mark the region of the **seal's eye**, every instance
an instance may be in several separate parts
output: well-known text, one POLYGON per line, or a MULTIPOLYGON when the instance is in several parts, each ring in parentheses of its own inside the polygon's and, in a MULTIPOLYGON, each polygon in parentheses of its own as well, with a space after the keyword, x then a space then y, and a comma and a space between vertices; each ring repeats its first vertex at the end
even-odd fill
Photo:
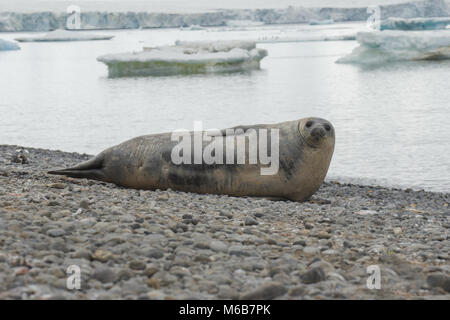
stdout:
POLYGON ((325 124, 324 127, 326 131, 330 131, 331 129, 330 125, 329 124, 325 124))
POLYGON ((309 128, 313 125, 313 121, 307 121, 306 126, 308 128, 309 128))

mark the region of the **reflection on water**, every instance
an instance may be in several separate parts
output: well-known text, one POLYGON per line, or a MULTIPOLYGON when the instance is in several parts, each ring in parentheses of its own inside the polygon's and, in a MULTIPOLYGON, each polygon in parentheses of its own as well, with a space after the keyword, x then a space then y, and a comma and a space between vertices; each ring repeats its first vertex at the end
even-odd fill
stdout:
MULTIPOLYGON (((336 147, 328 177, 361 182, 450 192, 450 130, 447 124, 450 114, 450 62, 414 62, 388 65, 371 69, 333 63, 337 58, 350 52, 356 45, 354 41, 260 44, 269 51, 269 56, 262 61, 262 70, 244 73, 143 78, 129 78, 109 79, 104 65, 96 61, 96 57, 104 53, 138 50, 144 46, 170 42, 181 38, 185 40, 220 37, 228 32, 201 32, 172 30, 108 31, 118 36, 112 41, 65 43, 24 43, 20 52, 0 52, 0 144, 13 144, 95 154, 105 148, 138 135, 168 131, 181 128, 192 129, 194 120, 202 120, 207 128, 220 128, 244 124, 285 121, 308 116, 318 116, 330 120, 336 128, 336 147)), ((5 38, 9 39, 17 35, 9 34, 5 38)))

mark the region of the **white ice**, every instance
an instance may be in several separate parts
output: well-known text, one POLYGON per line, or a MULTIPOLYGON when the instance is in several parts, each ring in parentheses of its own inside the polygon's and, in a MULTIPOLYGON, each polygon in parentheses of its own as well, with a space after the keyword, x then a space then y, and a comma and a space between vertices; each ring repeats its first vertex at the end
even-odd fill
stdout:
POLYGON ((192 25, 191 25, 187 27, 180 27, 180 30, 197 31, 195 30, 205 30, 206 28, 199 25, 194 24, 192 25))
POLYGON ((245 20, 228 20, 227 22, 226 20, 226 25, 230 27, 238 27, 236 28, 243 27, 249 27, 260 26, 264 25, 264 22, 259 21, 245 20))
POLYGON ((450 23, 450 17, 430 18, 414 18, 410 19, 398 18, 391 18, 381 21, 380 28, 382 30, 405 30, 403 31, 412 30, 434 30, 445 29, 450 23))
MULTIPOLYGON (((215 5, 211 4, 211 0, 201 0, 202 5, 198 6, 198 1, 174 0, 176 1, 151 0, 147 1, 139 1, 139 6, 133 5, 134 1, 124 1, 114 2, 114 5, 106 6, 109 1, 84 1, 81 5, 81 27, 85 29, 123 29, 184 27, 195 25, 205 27, 221 26, 225 23, 238 27, 247 27, 251 24, 281 24, 308 23, 313 20, 319 21, 332 20, 336 22, 367 21, 367 6, 381 4, 381 12, 384 17, 399 17, 403 18, 424 17, 444 17, 450 15, 450 9, 445 0, 410 1, 406 2, 402 0, 356 0, 270 0, 271 6, 266 1, 256 0, 247 1, 233 0, 231 6, 230 1, 214 0, 215 5), (155 1, 161 5, 155 5, 155 1)), ((26 0, 27 4, 18 5, 21 0, 7 1, 15 4, 11 6, 5 6, 5 0, 0 0, 0 31, 18 32, 23 31, 46 31, 65 27, 67 18, 66 10, 68 2, 60 0, 59 10, 48 10, 48 1, 34 1, 26 0)))
POLYGON ((195 49, 197 51, 220 52, 220 51, 227 52, 235 48, 243 49, 249 51, 256 48, 256 43, 252 41, 231 40, 221 41, 183 41, 177 40, 175 43, 176 46, 178 46, 195 49))
POLYGON ((0 51, 13 50, 19 50, 20 48, 16 43, 9 41, 5 41, 7 40, 0 39, 0 51))
POLYGON ((392 61, 419 60, 435 60, 450 59, 450 30, 440 30, 438 31, 389 31, 359 32, 356 37, 359 46, 354 49, 352 53, 336 61, 339 63, 371 64, 380 64, 392 61))
POLYGON ((333 24, 334 22, 334 20, 333 19, 329 19, 321 20, 313 19, 309 21, 309 25, 324 25, 333 24))
POLYGON ((333 35, 319 34, 313 35, 304 35, 300 36, 296 35, 292 36, 265 36, 258 38, 257 43, 278 43, 299 42, 303 42, 326 41, 350 41, 356 39, 356 34, 333 35))
POLYGON ((115 36, 104 35, 100 35, 83 32, 58 29, 54 31, 47 33, 43 35, 31 37, 22 37, 14 39, 20 42, 44 42, 65 41, 79 41, 102 40, 108 40, 113 38, 115 36))
POLYGON ((97 60, 107 64, 110 76, 150 76, 180 74, 200 73, 223 72, 246 70, 259 69, 261 60, 267 55, 267 51, 256 47, 255 43, 248 43, 240 41, 227 41, 223 42, 218 41, 214 42, 185 42, 187 43, 178 42, 179 45, 150 48, 145 48, 140 52, 136 52, 104 55, 97 58, 97 60))

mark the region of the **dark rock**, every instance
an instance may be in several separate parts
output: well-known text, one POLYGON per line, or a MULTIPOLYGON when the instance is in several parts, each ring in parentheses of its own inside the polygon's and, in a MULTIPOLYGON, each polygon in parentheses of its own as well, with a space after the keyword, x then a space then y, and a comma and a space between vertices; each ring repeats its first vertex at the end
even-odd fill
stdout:
POLYGON ((112 282, 116 279, 116 275, 114 271, 109 268, 99 268, 93 273, 92 277, 97 280, 103 283, 107 283, 112 282))
POLYGON ((435 287, 439 287, 443 289, 447 292, 450 292, 450 276, 447 275, 443 273, 434 273, 436 274, 432 274, 427 277, 427 282, 429 286, 433 288, 435 287))
POLYGON ((321 268, 317 267, 306 272, 300 276, 301 279, 303 283, 308 284, 316 283, 322 281, 326 279, 326 275, 324 271, 321 268))
POLYGON ((146 263, 140 260, 134 260, 129 263, 129 265, 130 269, 135 270, 144 270, 146 267, 146 263))
POLYGON ((240 296, 240 300, 269 300, 284 295, 287 291, 286 287, 279 283, 275 282, 270 282, 272 283, 267 283, 255 289, 245 293, 240 296))

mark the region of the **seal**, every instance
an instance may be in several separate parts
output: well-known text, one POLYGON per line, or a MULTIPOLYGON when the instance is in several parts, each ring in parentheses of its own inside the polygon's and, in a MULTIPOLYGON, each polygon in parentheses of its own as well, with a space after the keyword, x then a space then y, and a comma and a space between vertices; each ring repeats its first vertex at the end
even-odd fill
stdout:
MULTIPOLYGON (((85 178, 109 182, 124 187, 150 190, 167 189, 204 194, 222 194, 232 196, 246 196, 285 199, 302 202, 306 200, 317 191, 326 176, 334 150, 335 134, 333 126, 325 119, 311 117, 298 120, 271 124, 263 124, 247 126, 239 126, 206 134, 210 136, 209 141, 218 142, 220 137, 227 142, 222 145, 218 143, 210 155, 224 161, 195 162, 196 145, 191 146, 182 151, 184 159, 191 160, 180 163, 179 140, 173 138, 173 133, 154 134, 137 137, 105 150, 93 158, 72 168, 50 171, 49 174, 63 175, 74 178, 85 178), (262 138, 267 136, 260 133, 264 131, 272 133, 267 151, 272 157, 270 166, 278 170, 264 174, 262 170, 268 168, 268 162, 250 162, 251 156, 257 154, 262 155, 262 138), (232 153, 228 153, 230 145, 238 145, 245 140, 245 162, 236 161, 239 157, 238 146, 232 153), (249 133, 259 132, 259 143, 255 146, 249 133), (233 164, 229 162, 231 158, 235 159, 233 164), (179 158, 174 162, 174 155, 179 158), (279 159, 273 159, 276 154, 279 159)), ((189 142, 189 138, 196 139, 194 130, 183 137, 182 142, 189 142)), ((208 149, 208 141, 200 141, 202 151, 208 149)))

